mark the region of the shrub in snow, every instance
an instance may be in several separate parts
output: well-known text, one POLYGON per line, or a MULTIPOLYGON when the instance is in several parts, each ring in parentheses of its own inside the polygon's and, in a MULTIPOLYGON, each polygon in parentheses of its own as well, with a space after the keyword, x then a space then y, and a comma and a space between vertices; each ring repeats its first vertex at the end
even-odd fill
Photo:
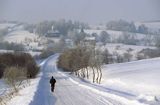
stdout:
POLYGON ((4 71, 6 67, 12 67, 12 66, 16 67, 27 68, 25 69, 29 76, 26 75, 26 77, 32 78, 35 77, 39 70, 39 67, 37 67, 36 63, 32 56, 30 54, 26 53, 23 53, 18 52, 14 53, 8 53, 0 54, 0 65, 6 65, 2 67, 0 67, 1 72, 2 71, 4 71), (31 71, 33 72, 30 72, 31 71))
POLYGON ((34 63, 31 61, 30 61, 26 64, 27 72, 27 77, 30 78, 36 78, 34 77, 38 74, 39 70, 39 67, 36 66, 36 63, 34 63))
POLYGON ((7 67, 4 73, 4 77, 7 84, 14 88, 15 91, 18 91, 18 88, 26 78, 26 70, 24 68, 14 67, 7 67))

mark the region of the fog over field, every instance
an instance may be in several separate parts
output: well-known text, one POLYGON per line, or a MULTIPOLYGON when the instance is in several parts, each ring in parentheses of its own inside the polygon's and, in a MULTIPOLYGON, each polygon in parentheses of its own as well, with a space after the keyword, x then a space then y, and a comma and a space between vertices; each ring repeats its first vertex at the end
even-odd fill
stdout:
POLYGON ((142 21, 155 20, 159 20, 160 18, 159 9, 160 1, 158 0, 1 0, 0 3, 0 20, 14 20, 32 22, 37 22, 45 20, 56 20, 64 18, 65 19, 77 20, 94 24, 106 22, 112 20, 122 19, 130 21, 142 21))

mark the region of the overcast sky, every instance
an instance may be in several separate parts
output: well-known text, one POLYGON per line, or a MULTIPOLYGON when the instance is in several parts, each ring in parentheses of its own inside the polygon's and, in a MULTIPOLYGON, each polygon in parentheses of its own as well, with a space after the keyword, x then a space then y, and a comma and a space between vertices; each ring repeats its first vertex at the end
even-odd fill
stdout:
POLYGON ((104 23, 111 20, 124 19, 130 21, 137 21, 156 20, 160 20, 160 0, 0 0, 0 20, 14 20, 32 22, 37 22, 45 20, 51 20, 66 19, 77 20, 85 22, 92 23, 90 24, 104 23))

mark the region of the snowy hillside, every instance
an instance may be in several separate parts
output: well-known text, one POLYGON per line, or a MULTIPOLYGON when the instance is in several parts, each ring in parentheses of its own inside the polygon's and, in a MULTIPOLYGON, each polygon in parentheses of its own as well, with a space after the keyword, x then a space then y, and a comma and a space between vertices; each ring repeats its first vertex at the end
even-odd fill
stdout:
POLYGON ((4 37, 4 41, 6 41, 10 43, 16 43, 25 45, 26 49, 35 49, 42 50, 43 48, 43 46, 39 46, 39 44, 41 40, 42 39, 38 37, 38 35, 31 33, 30 33, 27 31, 20 29, 20 31, 18 27, 16 27, 17 29, 15 31, 11 32, 7 35, 4 37))
POLYGON ((38 36, 34 34, 30 33, 27 31, 22 31, 24 30, 21 31, 17 30, 19 31, 15 31, 10 33, 6 36, 4 40, 10 42, 11 43, 12 42, 17 43, 21 43, 25 42, 25 39, 28 38, 32 40, 36 39, 38 36))
POLYGON ((9 23, 0 23, 0 29, 10 28, 15 26, 17 24, 9 23))
MULTIPOLYGON (((102 66, 103 73, 102 82, 100 85, 98 84, 92 84, 92 75, 92 70, 90 70, 90 80, 89 84, 93 87, 104 92, 105 92, 119 96, 124 97, 130 100, 136 100, 141 103, 144 103, 150 105, 159 105, 160 103, 160 79, 160 67, 159 62, 160 64, 160 58, 156 58, 152 59, 148 59, 146 60, 135 61, 127 63, 111 64, 102 66)), ((87 79, 84 81, 88 83, 88 79, 87 79)))
POLYGON ((159 62, 160 64, 160 58, 156 58, 152 59, 144 60, 132 62, 119 64, 114 64, 103 66, 103 71, 104 75, 103 76, 103 82, 102 84, 106 87, 107 87, 124 92, 128 93, 136 97, 138 100, 143 101, 154 101, 154 96, 160 96, 160 67, 159 62))
POLYGON ((127 63, 118 64, 114 64, 103 66, 103 77, 102 84, 98 85, 99 84, 93 84, 89 82, 76 78, 76 77, 63 72, 59 71, 56 66, 57 54, 56 56, 52 56, 40 64, 42 72, 40 74, 37 78, 31 81, 32 85, 28 87, 21 90, 18 95, 8 102, 8 105, 14 104, 15 105, 39 105, 40 103, 44 105, 58 105, 72 105, 70 104, 77 105, 119 105, 159 105, 159 102, 156 102, 154 96, 157 96, 158 99, 160 95, 160 83, 159 78, 160 72, 159 67, 160 58, 139 61, 127 63), (56 83, 55 93, 52 94, 50 91, 50 87, 48 82, 52 74, 56 78, 57 82, 56 83))
POLYGON ((110 93, 106 91, 106 92, 99 88, 85 82, 77 79, 65 73, 59 71, 56 66, 57 55, 49 57, 44 63, 43 61, 41 66, 42 74, 38 76, 38 78, 32 81, 31 82, 32 85, 26 88, 22 89, 16 97, 14 97, 10 102, 9 100, 7 105, 33 105, 146 105, 135 100, 128 99, 122 96, 115 95, 114 93, 110 93), (50 92, 49 80, 52 75, 57 79, 56 86, 54 94, 50 92))
MULTIPOLYGON (((84 32, 91 35, 92 34, 96 33, 97 35, 101 35, 99 34, 103 31, 106 31, 110 36, 112 40, 116 39, 123 35, 123 32, 122 31, 108 30, 103 29, 105 30, 101 29, 97 30, 98 29, 85 29, 84 32)), ((145 37, 146 35, 145 34, 135 33, 129 33, 134 35, 139 39, 141 39, 145 37)))
MULTIPOLYGON (((31 80, 31 85, 19 91, 19 92, 12 100, 8 101, 8 105, 41 105, 39 104, 46 105, 53 105, 53 103, 56 105, 116 105, 159 105, 156 99, 160 100, 160 76, 159 78, 160 72, 160 58, 156 58, 152 59, 136 61, 127 63, 111 64, 102 66, 103 75, 102 80, 102 84, 95 84, 91 83, 92 72, 90 75, 90 80, 85 80, 77 78, 77 77, 61 71, 56 67, 56 62, 59 54, 52 56, 47 59, 41 63, 41 72, 37 78, 31 80), (50 91, 50 86, 48 81, 53 74, 57 81, 55 93, 52 94, 50 91)), ((22 44, 24 44, 30 54, 34 55, 38 54, 32 50, 35 49, 42 49, 45 47, 41 43, 46 39, 40 38, 36 34, 23 30, 22 26, 14 27, 14 30, 9 32, 4 38, 4 41, 22 44)), ((116 43, 108 43, 105 45, 99 42, 96 47, 102 50, 108 49, 109 53, 113 54, 115 52, 121 55, 130 50, 130 52, 135 59, 137 53, 143 49, 149 48, 151 49, 155 49, 155 47, 146 46, 128 45, 116 43)), ((102 31, 107 31, 110 35, 112 40, 119 38, 124 33, 120 31, 107 30, 87 29, 83 31, 89 34, 95 33, 99 36, 102 31)), ((3 95, 6 87, 1 79, 0 84, 1 84, 0 89, 0 95, 3 95)), ((147 35, 136 33, 130 33, 136 35, 136 39, 142 39, 147 35)), ((0 52, 5 52, 5 50, 1 50, 0 52)))

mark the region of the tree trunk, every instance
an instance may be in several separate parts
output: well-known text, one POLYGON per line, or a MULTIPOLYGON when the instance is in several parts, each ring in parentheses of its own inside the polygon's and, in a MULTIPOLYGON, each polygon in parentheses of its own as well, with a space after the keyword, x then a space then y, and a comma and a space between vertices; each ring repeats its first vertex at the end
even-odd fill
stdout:
POLYGON ((75 71, 75 75, 77 76, 78 75, 77 72, 79 71, 75 71))
POLYGON ((101 83, 102 75, 102 71, 100 66, 99 68, 100 73, 99 84, 101 83))
POLYGON ((92 67, 93 73, 93 84, 95 81, 95 74, 94 67, 92 67))
POLYGON ((77 75, 79 78, 79 70, 77 70, 77 75))
POLYGON ((87 75, 87 79, 89 79, 89 74, 88 67, 86 67, 87 75))
POLYGON ((96 67, 97 73, 97 75, 96 82, 99 83, 99 71, 98 67, 96 67))
POLYGON ((83 75, 83 78, 85 78, 85 69, 84 68, 82 69, 83 73, 82 71, 83 75))

